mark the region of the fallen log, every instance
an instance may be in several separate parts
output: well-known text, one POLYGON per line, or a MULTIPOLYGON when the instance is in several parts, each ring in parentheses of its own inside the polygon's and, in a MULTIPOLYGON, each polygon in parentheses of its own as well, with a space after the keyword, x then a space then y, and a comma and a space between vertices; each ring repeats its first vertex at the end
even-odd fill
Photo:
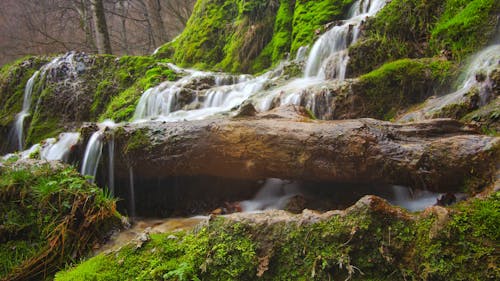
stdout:
POLYGON ((135 177, 140 178, 151 178, 185 176, 211 176, 249 180, 269 178, 352 183, 397 184, 443 192, 452 191, 479 191, 492 180, 500 154, 500 138, 481 135, 473 128, 449 119, 440 119, 408 124, 399 124, 371 119, 342 120, 338 121, 317 121, 303 117, 270 113, 256 117, 232 119, 222 118, 218 119, 171 123, 155 121, 125 125, 115 130, 114 134, 117 154, 115 161, 117 177, 128 178, 129 167, 133 167, 135 177))

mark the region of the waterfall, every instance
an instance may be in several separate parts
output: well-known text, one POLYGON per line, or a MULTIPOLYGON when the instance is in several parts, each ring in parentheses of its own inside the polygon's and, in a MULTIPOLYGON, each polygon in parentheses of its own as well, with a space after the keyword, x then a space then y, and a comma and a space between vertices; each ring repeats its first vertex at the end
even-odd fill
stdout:
POLYGON ((108 187, 111 195, 114 196, 115 191, 114 190, 114 151, 115 147, 114 136, 114 132, 111 136, 111 138, 108 143, 108 163, 109 173, 108 177, 109 177, 108 187))
MULTIPOLYGON (((368 17, 374 15, 386 4, 386 0, 358 0, 351 6, 348 17, 341 25, 333 27, 319 38, 313 46, 307 60, 304 78, 292 80, 282 86, 263 93, 266 89, 266 85, 271 85, 277 79, 276 75, 282 66, 257 77, 240 76, 183 69, 169 63, 169 67, 176 72, 186 75, 176 82, 165 82, 144 92, 140 99, 133 117, 134 123, 152 119, 169 122, 203 119, 218 114, 224 114, 238 107, 246 100, 250 99, 260 111, 269 110, 274 100, 279 98, 279 105, 300 104, 304 95, 303 90, 314 85, 319 85, 327 79, 335 78, 341 80, 345 78, 348 59, 347 48, 358 39, 361 23, 368 17), (194 80, 208 80, 212 78, 215 83, 206 89, 191 89, 194 80)), ((307 47, 300 47, 294 61, 306 60, 307 47)))
POLYGON ((240 202, 240 205, 243 211, 248 212, 253 212, 262 210, 277 209, 284 209, 286 205, 291 198, 299 193, 299 185, 295 182, 286 181, 279 179, 271 178, 267 179, 261 188, 252 200, 248 200, 240 202))
POLYGON ((385 4, 386 0, 361 0, 355 2, 351 7, 349 13, 350 18, 344 21, 341 25, 335 26, 321 36, 314 44, 310 52, 305 69, 305 77, 318 77, 323 79, 330 78, 336 78, 340 80, 345 79, 346 70, 348 58, 347 48, 352 44, 358 40, 361 24, 367 17, 375 15, 385 4), (333 71, 332 75, 327 76, 326 69, 327 67, 333 71))
POLYGON ((129 168, 130 192, 130 217, 132 217, 132 218, 136 216, 136 204, 135 197, 134 178, 133 168, 131 165, 129 168))
POLYGON ((45 146, 41 149, 40 154, 41 159, 49 161, 59 161, 68 162, 68 158, 70 154, 71 150, 77 143, 80 137, 80 133, 63 133, 59 135, 58 141, 52 144, 45 146))
POLYGON ((93 183, 95 180, 96 175, 101 156, 102 156, 102 151, 104 144, 104 131, 108 128, 113 128, 117 126, 112 120, 107 120, 102 123, 98 124, 99 130, 92 134, 88 142, 86 147, 82 164, 81 169, 81 174, 86 175, 93 176, 89 181, 93 183))
POLYGON ((431 118, 442 110, 447 106, 454 104, 459 104, 467 99, 467 94, 475 87, 479 87, 479 97, 478 106, 484 106, 492 97, 491 82, 487 78, 492 71, 500 65, 500 44, 495 44, 484 49, 472 57, 466 69, 459 80, 463 80, 457 90, 446 95, 431 98, 425 102, 423 107, 416 111, 406 114, 399 119, 401 121, 421 120, 431 118), (479 76, 484 76, 478 79, 479 76))
POLYGON ((22 109, 16 116, 14 128, 15 133, 17 137, 18 145, 18 149, 19 151, 23 150, 24 146, 23 134, 24 126, 24 119, 28 116, 31 105, 33 88, 36 81, 38 77, 40 72, 36 71, 27 82, 25 88, 24 93, 24 97, 22 109))
POLYGON ((86 148, 81 169, 81 174, 86 175, 93 176, 89 181, 93 183, 96 175, 98 166, 102 152, 103 144, 103 131, 98 131, 93 133, 86 147, 86 148))

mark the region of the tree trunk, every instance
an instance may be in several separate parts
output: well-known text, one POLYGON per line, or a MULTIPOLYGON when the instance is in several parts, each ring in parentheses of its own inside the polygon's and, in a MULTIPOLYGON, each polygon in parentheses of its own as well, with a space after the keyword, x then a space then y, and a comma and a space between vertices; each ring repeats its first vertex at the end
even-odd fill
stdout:
POLYGON ((105 16, 103 3, 102 0, 91 0, 91 4, 92 16, 95 29, 96 43, 99 54, 112 54, 110 40, 108 30, 105 16))
POLYGON ((465 186, 471 190, 482 188, 491 178, 495 171, 500 149, 500 139, 476 134, 473 130, 456 121, 448 120, 435 120, 419 123, 401 125, 388 122, 366 119, 320 122, 307 119, 297 120, 269 118, 232 120, 220 119, 170 123, 157 122, 128 125, 116 132, 116 151, 123 151, 116 159, 118 177, 126 178, 129 165, 134 167, 134 172, 138 178, 154 179, 160 177, 191 176, 213 176, 248 180, 270 178, 316 181, 355 183, 394 184, 440 191, 463 191, 465 186))
MULTIPOLYGON (((168 40, 168 36, 166 32, 161 12, 162 8, 160 0, 145 0, 146 9, 149 16, 152 27, 153 34, 156 44, 165 44, 168 40)), ((154 46, 157 47, 159 46, 154 46)))

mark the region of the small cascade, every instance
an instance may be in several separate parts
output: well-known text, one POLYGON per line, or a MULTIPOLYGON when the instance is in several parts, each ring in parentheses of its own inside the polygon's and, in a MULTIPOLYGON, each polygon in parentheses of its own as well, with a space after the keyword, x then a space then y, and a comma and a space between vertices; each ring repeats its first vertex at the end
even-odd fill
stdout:
POLYGON ((133 168, 131 165, 129 168, 129 183, 130 191, 130 207, 129 205, 130 211, 129 209, 130 213, 129 217, 134 218, 136 213, 136 205, 135 196, 134 177, 133 168))
MULTIPOLYGON (((53 161, 59 161, 68 162, 69 155, 72 149, 78 142, 80 137, 80 133, 63 133, 59 135, 58 141, 43 147, 40 152, 40 156, 42 160, 53 161)), ((48 141, 45 142, 48 143, 48 141)))
POLYGON ((86 147, 82 164, 81 169, 81 174, 86 175, 93 176, 89 181, 93 183, 95 179, 103 148, 104 144, 104 131, 108 128, 113 128, 117 125, 113 121, 107 120, 102 123, 98 124, 99 130, 92 134, 88 142, 86 147))
POLYGON ((51 61, 40 68, 40 70, 35 72, 26 84, 24 92, 23 106, 21 111, 16 116, 13 128, 13 137, 15 137, 17 141, 17 147, 19 151, 24 149, 24 138, 23 134, 24 128, 24 119, 30 115, 30 110, 32 103, 33 88, 37 80, 46 78, 51 79, 61 79, 59 77, 74 78, 85 71, 86 66, 83 58, 77 56, 77 52, 69 52, 61 56, 56 57, 51 61))
POLYGON ((108 185, 109 191, 111 196, 114 196, 115 192, 114 173, 114 156, 115 148, 114 133, 112 133, 110 139, 108 143, 108 165, 109 171, 108 178, 109 176, 108 182, 109 180, 108 185))
MULTIPOLYGON (((183 70, 174 65, 169 64, 170 68, 179 73, 185 73, 186 76, 177 81, 173 82, 167 81, 145 91, 141 97, 135 111, 133 120, 138 121, 161 117, 167 121, 175 121, 179 119, 199 119, 199 116, 205 116, 204 112, 197 112, 193 114, 193 117, 189 116, 178 117, 174 114, 171 120, 168 116, 172 113, 178 111, 182 111, 181 108, 186 105, 197 103, 199 96, 204 93, 205 89, 190 89, 197 84, 206 84, 210 90, 205 99, 213 102, 204 102, 202 106, 203 109, 214 107, 213 103, 218 103, 222 100, 222 95, 228 95, 231 89, 230 85, 240 85, 250 80, 250 76, 246 75, 236 75, 222 74, 191 70, 187 69, 183 70)), ((209 115, 213 114, 217 110, 207 110, 209 115)))
POLYGON ((347 48, 358 40, 361 24, 366 18, 374 15, 386 4, 386 0, 373 0, 371 1, 361 0, 355 2, 351 7, 349 13, 350 18, 346 20, 340 25, 335 26, 321 36, 314 44, 310 52, 305 69, 305 77, 318 77, 322 79, 331 79, 335 78, 341 80, 345 79, 346 70, 348 58, 347 48), (327 69, 329 69, 330 75, 327 75, 327 69))
POLYGON ((240 202, 241 209, 245 212, 252 212, 264 210, 277 209, 284 209, 291 198, 299 193, 299 186, 296 182, 290 181, 286 181, 279 179, 271 178, 267 179, 259 191, 252 200, 248 200, 240 202))
POLYGON ((86 147, 83 162, 81 169, 81 174, 86 175, 93 176, 89 181, 94 183, 97 170, 99 162, 101 157, 103 145, 103 131, 98 131, 93 133, 86 147))
POLYGON ((417 111, 411 112, 401 117, 399 120, 405 122, 410 121, 414 121, 432 118, 437 114, 438 114, 448 106, 455 104, 460 104, 463 102, 467 102, 467 95, 473 88, 477 88, 479 91, 479 99, 477 102, 477 106, 483 106, 495 95, 491 89, 491 82, 488 78, 489 74, 496 68, 500 67, 500 43, 486 48, 471 58, 471 61, 466 70, 461 77, 462 82, 456 91, 443 96, 432 98, 426 101, 423 107, 417 111))
POLYGON ((27 82, 25 87, 24 94, 23 106, 21 112, 16 115, 15 123, 14 128, 18 143, 18 149, 19 151, 23 150, 24 146, 23 134, 24 128, 24 119, 28 116, 31 105, 33 89, 35 83, 38 77, 40 72, 37 70, 27 82))
POLYGON ((397 206, 400 206, 410 211, 420 211, 428 207, 436 204, 440 194, 424 190, 412 190, 406 187, 402 186, 392 186, 392 197, 388 199, 390 203, 397 206))

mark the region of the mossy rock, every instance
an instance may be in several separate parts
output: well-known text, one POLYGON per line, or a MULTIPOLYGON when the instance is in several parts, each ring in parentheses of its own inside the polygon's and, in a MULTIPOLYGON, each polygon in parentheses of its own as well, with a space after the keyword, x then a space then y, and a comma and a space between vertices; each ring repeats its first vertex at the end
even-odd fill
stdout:
POLYGON ((175 63, 184 66, 193 66, 197 68, 233 72, 243 72, 258 73, 274 65, 291 54, 295 54, 300 47, 311 44, 318 34, 325 31, 323 26, 332 21, 344 18, 350 5, 354 0, 323 0, 319 1, 291 0, 260 0, 256 1, 234 0, 199 0, 195 6, 194 11, 183 33, 173 41, 161 47, 156 54, 157 57, 167 57, 171 55, 175 63))
POLYGON ((308 212, 298 215, 277 211, 255 215, 247 214, 237 214, 224 218, 216 218, 190 232, 181 232, 151 235, 149 241, 141 245, 133 243, 116 251, 98 255, 74 268, 58 273, 55 280, 126 280, 136 278, 142 280, 367 280, 403 280, 494 280, 500 278, 500 271, 497 266, 499 257, 495 252, 499 241, 500 193, 496 192, 485 199, 473 199, 451 208, 433 207, 420 214, 410 214, 398 208, 389 206, 383 199, 368 195, 346 211, 333 211, 321 215, 308 212))
POLYGON ((448 0, 444 1, 436 0, 425 1, 417 0, 392 0, 373 18, 368 20, 363 29, 363 34, 359 42, 349 48, 350 60, 348 67, 348 76, 354 77, 370 71, 388 62, 404 58, 420 58, 440 55, 459 62, 469 55, 484 47, 494 36, 497 29, 500 4, 494 0, 475 0, 471 1, 457 0, 448 0))
POLYGON ((362 105, 357 105, 363 109, 363 116, 367 116, 386 120, 390 120, 395 117, 398 113, 414 105, 422 102, 431 95, 435 95, 441 91, 446 91, 450 83, 456 75, 456 66, 449 61, 441 59, 404 59, 388 63, 373 71, 360 77, 358 81, 352 84, 352 90, 353 94, 361 98, 362 105))

